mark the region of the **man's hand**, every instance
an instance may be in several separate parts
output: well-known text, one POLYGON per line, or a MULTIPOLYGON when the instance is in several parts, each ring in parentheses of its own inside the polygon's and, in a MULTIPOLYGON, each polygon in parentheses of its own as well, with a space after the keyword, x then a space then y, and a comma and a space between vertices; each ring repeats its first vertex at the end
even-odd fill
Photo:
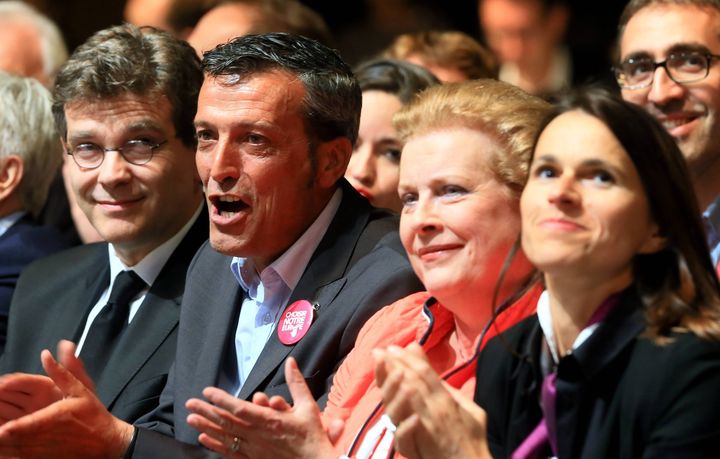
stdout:
POLYGON ((34 412, 62 399, 62 394, 53 381, 47 376, 17 373, 0 376, 0 425, 12 420, 34 412))
POLYGON ((337 457, 320 417, 320 411, 300 372, 294 359, 288 358, 285 365, 285 375, 294 404, 292 406, 279 396, 268 398, 264 393, 254 394, 253 403, 238 399, 217 388, 206 388, 203 393, 210 403, 197 399, 190 399, 185 406, 192 412, 187 419, 188 424, 200 431, 199 439, 200 443, 212 450, 231 458, 259 458, 286 459, 294 458, 317 459, 337 457))
POLYGON ((376 382, 382 391, 385 410, 396 426, 395 437, 398 450, 409 459, 455 459, 490 458, 486 437, 486 413, 458 391, 442 381, 432 368, 420 346, 413 344, 404 349, 392 347, 387 351, 374 351, 376 382))
POLYGON ((17 456, 25 458, 51 458, 62 457, 85 458, 117 458, 123 456, 132 438, 134 427, 112 416, 94 394, 90 380, 84 370, 82 363, 74 355, 75 345, 67 341, 61 341, 58 346, 59 363, 54 359, 49 351, 44 350, 41 355, 41 361, 46 372, 63 398, 32 413, 6 423, 0 429, 0 456, 17 456))

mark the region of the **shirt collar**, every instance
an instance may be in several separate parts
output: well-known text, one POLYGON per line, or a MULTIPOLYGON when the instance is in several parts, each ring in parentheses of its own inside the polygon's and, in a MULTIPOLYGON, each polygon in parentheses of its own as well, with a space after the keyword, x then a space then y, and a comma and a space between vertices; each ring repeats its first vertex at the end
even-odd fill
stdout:
POLYGON ((18 211, 8 215, 4 217, 0 218, 0 236, 2 236, 7 230, 24 216, 26 212, 24 211, 18 211))
POLYGON ((312 224, 308 228, 289 248, 258 275, 252 260, 242 257, 234 257, 231 262, 231 270, 242 288, 247 291, 249 296, 255 299, 257 294, 257 289, 260 282, 265 282, 266 272, 275 272, 291 292, 295 289, 310 259, 320 243, 326 231, 338 210, 342 199, 342 190, 338 188, 328 203, 312 224))
MULTIPOLYGON (((537 315, 539 323, 546 340, 554 362, 557 364, 560 359, 557 350, 552 323, 552 316, 550 306, 550 299, 548 291, 546 289, 540 296, 537 306, 537 315)), ((574 342, 570 351, 571 352, 581 346, 592 334, 600 324, 599 321, 587 326, 579 333, 574 342)))
POLYGON ((186 223, 175 235, 154 249, 149 253, 138 263, 130 267, 125 265, 116 254, 113 244, 108 244, 108 251, 110 266, 110 274, 111 284, 119 273, 124 270, 132 269, 148 286, 152 285, 167 261, 183 239, 199 216, 203 207, 202 203, 190 219, 186 223))

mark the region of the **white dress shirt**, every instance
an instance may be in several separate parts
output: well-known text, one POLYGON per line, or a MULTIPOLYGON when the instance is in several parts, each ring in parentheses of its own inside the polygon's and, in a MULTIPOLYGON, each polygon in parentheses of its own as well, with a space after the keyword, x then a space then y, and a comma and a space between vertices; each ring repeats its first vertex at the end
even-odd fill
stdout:
POLYGON ((200 205, 190 220, 172 237, 154 249, 139 262, 131 267, 126 266, 118 257, 112 244, 108 244, 108 253, 110 269, 110 283, 100 296, 98 300, 91 310, 86 321, 84 329, 75 352, 76 356, 79 355, 91 325, 94 320, 107 303, 113 285, 118 274, 122 271, 130 269, 136 273, 148 286, 130 304, 128 323, 132 321, 142 304, 147 293, 167 261, 190 229, 200 214, 203 206, 200 205))

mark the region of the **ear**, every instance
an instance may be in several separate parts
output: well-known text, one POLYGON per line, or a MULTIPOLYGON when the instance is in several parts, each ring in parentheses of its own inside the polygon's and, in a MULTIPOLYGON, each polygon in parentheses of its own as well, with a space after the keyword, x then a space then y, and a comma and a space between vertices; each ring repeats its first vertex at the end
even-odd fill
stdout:
POLYGON ((667 238, 661 235, 659 229, 656 225, 653 225, 652 231, 638 250, 638 254, 652 254, 660 251, 664 249, 667 245, 667 238))
POLYGON ((0 158, 0 201, 3 201, 13 194, 18 187, 22 179, 24 170, 24 164, 22 158, 16 155, 11 155, 4 158, 0 158))
POLYGON ((316 147, 315 154, 316 167, 315 182, 322 188, 330 188, 334 186, 339 179, 343 177, 347 168, 352 152, 352 146, 350 140, 345 137, 339 137, 329 141, 323 142, 316 147))

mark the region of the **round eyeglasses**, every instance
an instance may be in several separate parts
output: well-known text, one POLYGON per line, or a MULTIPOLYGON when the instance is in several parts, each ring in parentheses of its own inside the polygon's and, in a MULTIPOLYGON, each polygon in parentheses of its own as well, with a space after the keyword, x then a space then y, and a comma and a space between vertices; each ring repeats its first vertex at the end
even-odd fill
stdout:
POLYGON ((98 167, 103 163, 106 152, 117 151, 129 163, 135 165, 143 165, 148 163, 152 158, 155 150, 166 142, 155 143, 144 140, 130 140, 120 147, 112 148, 104 148, 92 143, 81 143, 73 148, 67 147, 67 154, 71 155, 78 166, 85 169, 94 169, 98 167))
POLYGON ((655 72, 658 67, 663 67, 671 80, 679 84, 696 82, 708 77, 709 69, 713 59, 720 59, 720 56, 709 53, 695 52, 670 53, 665 60, 660 62, 655 62, 649 57, 641 57, 629 58, 613 67, 616 80, 621 88, 630 90, 648 88, 652 83, 655 72))

